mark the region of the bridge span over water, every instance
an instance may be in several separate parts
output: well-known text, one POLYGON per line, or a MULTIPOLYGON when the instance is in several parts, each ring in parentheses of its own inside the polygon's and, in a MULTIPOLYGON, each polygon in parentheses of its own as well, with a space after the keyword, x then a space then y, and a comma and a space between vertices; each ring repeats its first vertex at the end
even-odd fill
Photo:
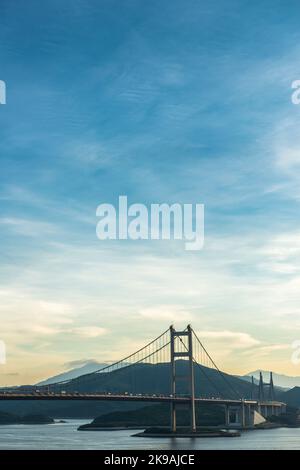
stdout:
MULTIPOLYGON (((250 398, 240 397, 228 379, 228 376, 221 371, 207 351, 189 324, 184 331, 176 331, 172 326, 157 338, 139 350, 120 361, 102 368, 95 372, 83 375, 74 379, 52 383, 47 385, 25 386, 7 390, 0 390, 0 401, 22 400, 73 401, 110 401, 156 403, 170 403, 170 415, 171 429, 176 432, 176 412, 178 407, 182 405, 188 406, 192 431, 196 431, 196 404, 224 406, 225 422, 228 427, 233 426, 250 427, 272 415, 278 415, 286 411, 286 404, 275 400, 272 375, 268 384, 264 384, 261 375, 258 390, 258 396, 255 400, 252 395, 250 398), (170 375, 170 394, 156 393, 141 393, 97 391, 89 392, 76 391, 76 387, 86 384, 91 385, 98 377, 115 377, 118 372, 143 364, 167 364, 170 375), (203 365, 204 358, 211 368, 215 369, 235 398, 225 397, 205 397, 197 396, 195 389, 195 368, 203 365), (178 374, 176 364, 178 360, 186 361, 187 374, 183 377, 178 374), (178 380, 184 380, 188 389, 188 393, 180 395, 177 391, 178 380), (265 385, 269 388, 268 398, 265 397, 265 385)), ((253 378, 251 387, 254 388, 253 378)))

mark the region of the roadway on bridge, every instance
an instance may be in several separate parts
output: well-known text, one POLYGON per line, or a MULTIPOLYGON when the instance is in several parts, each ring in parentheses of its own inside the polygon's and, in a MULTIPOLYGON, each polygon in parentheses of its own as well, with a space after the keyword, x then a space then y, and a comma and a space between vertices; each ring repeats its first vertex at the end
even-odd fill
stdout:
MULTIPOLYGON (((0 393, 0 400, 49 400, 53 401, 55 400, 62 401, 71 400, 80 401, 84 400, 89 401, 126 401, 143 402, 166 403, 190 403, 191 397, 179 396, 174 397, 166 395, 119 394, 103 393, 56 393, 52 392, 18 393, 7 392, 5 393, 0 393)), ((207 404, 234 405, 240 405, 242 401, 245 404, 257 405, 258 401, 256 400, 244 399, 246 400, 238 399, 200 398, 195 397, 195 401, 201 403, 207 404)), ((265 402, 260 402, 260 405, 275 406, 281 407, 283 403, 276 401, 267 401, 265 402)))

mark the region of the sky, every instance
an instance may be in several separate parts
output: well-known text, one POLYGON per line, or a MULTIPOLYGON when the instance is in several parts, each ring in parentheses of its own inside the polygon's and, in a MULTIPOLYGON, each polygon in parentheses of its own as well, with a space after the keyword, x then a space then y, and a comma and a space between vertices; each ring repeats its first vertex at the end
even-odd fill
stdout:
POLYGON ((178 329, 190 322, 221 369, 237 375, 260 369, 300 376, 300 365, 292 362, 292 343, 300 339, 300 107, 291 103, 292 82, 300 78, 299 2, 230 0, 223 2, 211 0, 168 1, 114 0, 0 0, 0 80, 6 81, 6 105, 0 105, 0 338, 6 344, 7 363, 0 365, 0 385, 36 382, 88 360, 109 361, 120 359, 165 331, 172 322, 178 329), (117 205, 119 195, 127 195, 129 203, 200 203, 205 205, 205 243, 202 251, 185 251, 181 241, 97 240, 96 233, 96 207, 103 202, 117 205))

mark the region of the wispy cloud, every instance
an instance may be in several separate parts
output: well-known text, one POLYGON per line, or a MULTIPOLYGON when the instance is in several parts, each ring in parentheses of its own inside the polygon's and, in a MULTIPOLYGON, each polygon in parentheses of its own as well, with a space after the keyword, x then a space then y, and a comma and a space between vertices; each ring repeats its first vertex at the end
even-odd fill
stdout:
POLYGON ((2 217, 0 220, 0 225, 18 234, 23 236, 34 237, 42 237, 45 235, 53 234, 57 232, 58 228, 53 223, 45 222, 47 221, 24 219, 20 218, 8 217, 2 217))
POLYGON ((66 330, 67 333, 69 333, 77 335, 83 338, 96 338, 103 335, 107 334, 107 329, 95 326, 81 326, 83 327, 78 327, 70 329, 71 330, 66 330))
POLYGON ((238 349, 251 348, 260 344, 260 341, 254 338, 248 333, 237 332, 226 330, 222 331, 199 331, 198 333, 200 338, 207 339, 212 342, 216 342, 220 344, 222 343, 225 348, 229 350, 234 350, 238 349))
POLYGON ((192 318, 192 314, 183 307, 178 305, 162 305, 160 306, 144 308, 139 311, 139 315, 143 318, 150 321, 152 320, 157 321, 161 320, 164 321, 175 322, 179 322, 190 321, 192 318))

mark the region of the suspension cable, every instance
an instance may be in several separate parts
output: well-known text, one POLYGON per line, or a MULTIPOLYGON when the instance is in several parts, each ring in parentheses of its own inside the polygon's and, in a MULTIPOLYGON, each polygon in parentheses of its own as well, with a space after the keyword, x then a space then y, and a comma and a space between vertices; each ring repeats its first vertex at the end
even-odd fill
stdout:
MULTIPOLYGON (((81 376, 72 379, 54 382, 50 384, 49 385, 53 386, 61 384, 69 384, 73 382, 76 382, 76 379, 89 377, 94 376, 97 374, 102 373, 106 370, 122 363, 128 360, 139 353, 143 350, 147 348, 165 335, 169 330, 170 329, 166 329, 163 333, 153 340, 138 350, 124 358, 112 364, 103 367, 91 373, 81 375, 81 376)), ((126 367, 128 367, 137 363, 136 361, 135 363, 122 367, 122 369, 126 367)), ((165 346, 168 344, 170 343, 166 343, 165 346)), ((149 355, 145 357, 149 357, 149 355)))
MULTIPOLYGON (((193 356, 192 359, 197 366, 198 366, 200 371, 203 372, 203 373, 207 379, 211 384, 214 388, 221 396, 222 398, 222 392, 218 389, 216 385, 213 381, 208 375, 205 371, 197 361, 193 356)), ((178 337, 181 342, 186 350, 188 351, 188 349, 187 347, 182 340, 181 337, 178 337)))
POLYGON ((223 379, 224 381, 231 389, 239 399, 241 398, 239 393, 237 391, 232 385, 225 375, 218 367, 215 362, 210 355, 202 343, 193 329, 192 330, 192 331, 195 337, 202 348, 212 363, 223 379))

